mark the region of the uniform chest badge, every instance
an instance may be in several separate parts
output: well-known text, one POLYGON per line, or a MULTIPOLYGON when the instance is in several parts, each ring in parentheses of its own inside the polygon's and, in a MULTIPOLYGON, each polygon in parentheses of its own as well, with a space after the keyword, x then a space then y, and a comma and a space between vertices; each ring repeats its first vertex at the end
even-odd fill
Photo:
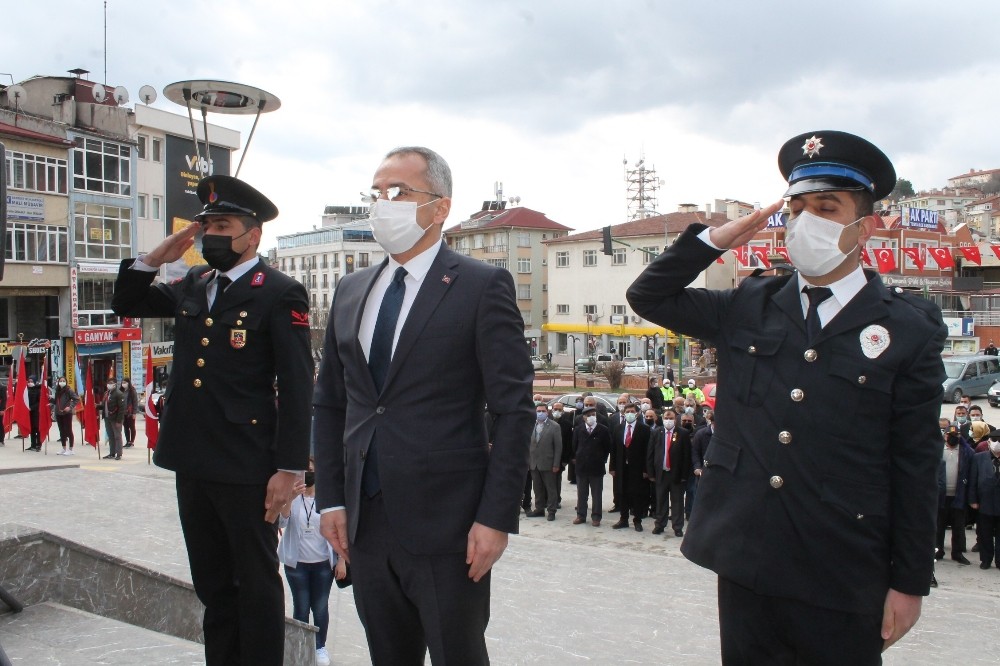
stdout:
POLYGON ((870 325, 863 330, 860 335, 860 342, 862 350, 867 358, 874 359, 881 355, 889 346, 890 342, 890 337, 887 329, 879 325, 870 325))
POLYGON ((244 329, 231 329, 230 334, 230 340, 231 346, 235 349, 241 349, 245 347, 247 342, 247 331, 244 329))

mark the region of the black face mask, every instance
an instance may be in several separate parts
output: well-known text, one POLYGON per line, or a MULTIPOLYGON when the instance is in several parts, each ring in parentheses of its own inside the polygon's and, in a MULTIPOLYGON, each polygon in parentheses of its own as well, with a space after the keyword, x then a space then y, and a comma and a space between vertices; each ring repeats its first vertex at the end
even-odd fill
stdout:
POLYGON ((242 255, 232 249, 232 241, 246 235, 250 231, 249 229, 239 236, 235 237, 213 234, 205 234, 202 239, 202 254, 207 264, 222 272, 228 271, 236 265, 242 255))
POLYGON ((646 419, 645 421, 646 425, 651 426, 652 426, 655 424, 655 420, 653 419, 646 419))
POLYGON ((314 486, 315 482, 315 473, 312 471, 306 471, 304 475, 304 480, 306 487, 310 487, 314 486))

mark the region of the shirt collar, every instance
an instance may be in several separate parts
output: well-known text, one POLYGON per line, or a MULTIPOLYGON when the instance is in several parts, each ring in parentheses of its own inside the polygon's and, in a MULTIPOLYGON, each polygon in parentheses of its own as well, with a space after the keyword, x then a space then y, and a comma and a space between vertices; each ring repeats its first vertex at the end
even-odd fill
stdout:
POLYGON ((255 255, 250 259, 235 266, 229 270, 221 273, 217 272, 216 279, 217 279, 219 275, 225 275, 235 282, 241 277, 248 273, 259 261, 259 257, 255 255))
POLYGON ((404 264, 401 264, 389 255, 387 270, 390 274, 395 272, 396 268, 403 266, 406 270, 408 276, 412 276, 418 282, 422 282, 427 273, 428 273, 433 262, 440 251, 443 243, 438 243, 412 258, 404 264))
MULTIPOLYGON (((830 288, 833 296, 842 308, 868 283, 860 264, 851 273, 836 281, 826 286, 830 288)), ((798 285, 800 294, 805 287, 814 287, 801 272, 797 272, 798 285)))

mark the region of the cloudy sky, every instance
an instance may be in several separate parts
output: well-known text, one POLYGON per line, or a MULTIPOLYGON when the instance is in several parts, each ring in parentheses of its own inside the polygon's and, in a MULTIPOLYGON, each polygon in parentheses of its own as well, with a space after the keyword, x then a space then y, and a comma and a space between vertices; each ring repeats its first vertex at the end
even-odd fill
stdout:
MULTIPOLYGON (((839 129, 861 134, 879 145, 917 189, 934 187, 971 168, 1000 168, 1000 68, 996 29, 1000 21, 1000 4, 994 1, 941 3, 924 0, 840 0, 834 4, 797 1, 551 0, 488 2, 481 0, 300 0, 296 2, 220 0, 180 3, 108 0, 107 81, 136 93, 140 86, 203 78, 234 81, 263 88, 281 98, 282 108, 262 117, 241 175, 273 198, 283 214, 268 226, 264 246, 272 246, 276 235, 312 228, 326 205, 357 204, 384 152, 400 144, 424 144, 440 152, 452 166, 456 184, 451 223, 461 221, 493 196, 494 181, 503 181, 505 194, 571 228, 586 230, 627 220, 623 157, 631 164, 643 156, 663 180, 658 209, 668 213, 685 201, 701 206, 719 197, 770 203, 784 192, 775 157, 783 141, 806 130, 839 129)), ((16 82, 37 74, 59 75, 76 66, 91 70, 91 80, 104 81, 104 0, 49 0, 43 4, 20 2, 4 8, 5 39, 0 40, 0 62, 16 82)), ((248 135, 252 118, 215 115, 210 119, 248 135)), ((154 107, 184 112, 161 95, 154 107)))

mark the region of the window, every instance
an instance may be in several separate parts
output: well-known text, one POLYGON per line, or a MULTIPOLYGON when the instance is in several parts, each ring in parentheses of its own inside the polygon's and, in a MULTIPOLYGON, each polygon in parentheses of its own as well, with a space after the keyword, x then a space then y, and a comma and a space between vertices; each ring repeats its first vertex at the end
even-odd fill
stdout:
POLYGON ((101 274, 84 274, 78 275, 78 326, 83 327, 106 326, 120 325, 119 318, 114 314, 110 307, 114 289, 115 277, 101 274))
MULTIPOLYGON (((6 257, 7 262, 18 261, 37 263, 58 263, 65 264, 68 259, 68 231, 67 227, 62 227, 39 224, 32 224, 10 221, 7 226, 6 257)), ((6 310, 0 310, 0 318, 6 318, 6 310)))
POLYGON ((74 214, 74 234, 75 254, 76 258, 105 259, 118 260, 131 255, 131 209, 95 204, 76 203, 74 214))
POLYGON ((597 316, 597 308, 596 303, 592 305, 584 305, 584 315, 597 316))
POLYGON ((627 261, 626 248, 614 248, 612 256, 612 265, 618 266, 621 265, 626 265, 627 261))
POLYGON ((526 300, 531 298, 531 284, 517 284, 517 298, 521 300, 526 300))
POLYGON ((146 219, 148 216, 148 195, 144 194, 139 194, 137 198, 138 207, 137 214, 138 218, 142 219, 146 219))
POLYGON ((331 260, 330 267, 335 269, 339 268, 339 254, 333 254, 331 260))
POLYGON ((67 194, 67 180, 68 164, 67 160, 12 151, 8 151, 5 168, 7 173, 8 187, 16 189, 21 189, 48 193, 67 194))
POLYGON ((322 295, 322 305, 324 310, 328 309, 329 305, 328 299, 329 295, 328 293, 324 292, 322 295))
POLYGON ((148 141, 148 137, 144 135, 139 134, 137 138, 137 158, 143 160, 147 159, 148 141))
POLYGON ((369 253, 364 252, 360 252, 357 254, 356 269, 365 268, 370 266, 369 253))
POLYGON ((280 264, 280 270, 284 273, 287 269, 287 263, 286 258, 282 258, 280 264))
POLYGON ((152 219, 159 220, 163 220, 162 211, 162 197, 154 195, 153 194, 152 198, 152 204, 151 215, 152 219))
POLYGON ((626 315, 626 305, 612 305, 612 314, 617 315, 626 315))
POLYGON ((317 275, 315 272, 311 272, 313 273, 310 273, 310 287, 312 288, 316 288, 317 286, 317 275))
POLYGON ((291 271, 295 271, 296 269, 296 262, 295 257, 291 257, 289 260, 289 270, 291 271))
MULTIPOLYGON (((918 255, 923 265, 926 267, 929 260, 932 264, 934 259, 929 259, 927 251, 928 243, 927 241, 907 241, 906 246, 908 248, 918 248, 918 255)), ((917 265, 909 255, 904 253, 903 255, 905 258, 904 262, 907 269, 917 269, 917 265)), ((934 264, 934 268, 936 268, 936 264, 934 264)))
POLYGON ((557 304, 556 309, 557 307, 557 315, 569 315, 569 304, 557 304))
POLYGON ((517 260, 517 273, 531 273, 531 259, 527 258, 519 257, 517 260))
POLYGON ((475 234, 473 237, 473 249, 479 249, 483 248, 484 244, 484 234, 475 234))
POLYGON ((642 262, 644 265, 649 263, 658 255, 659 251, 658 247, 652 246, 654 247, 646 247, 640 248, 643 257, 642 262))
POLYGON ((323 272, 322 276, 321 285, 323 289, 329 288, 328 287, 328 274, 323 272))
POLYGON ((585 250, 583 253, 583 265, 586 267, 590 267, 597 266, 597 250, 585 250))
POLYGON ((557 333, 557 353, 563 354, 567 352, 568 342, 568 334, 564 333, 557 333))
POLYGON ((77 138, 77 146, 74 151, 74 167, 73 171, 74 189, 116 195, 131 196, 130 146, 93 139, 77 138))
POLYGON ((504 258, 499 259, 486 259, 485 262, 493 266, 506 270, 508 269, 508 260, 504 258))
POLYGON ((315 292, 311 292, 311 308, 315 309, 317 306, 317 295, 315 292))
POLYGON ((532 319, 532 315, 531 311, 522 311, 521 313, 523 321, 525 325, 531 325, 532 319))
POLYGON ((556 251, 556 267, 569 267, 569 251, 556 251))
POLYGON ((518 247, 531 247, 531 238, 530 233, 526 232, 518 232, 518 247))
POLYGON ((157 162, 162 162, 162 140, 155 138, 151 140, 152 148, 152 161, 157 162))
POLYGON ((329 255, 324 254, 321 259, 321 263, 320 267, 323 269, 327 269, 329 267, 328 256, 329 255))
POLYGON ((765 267, 758 257, 758 253, 754 251, 758 250, 763 250, 765 257, 771 253, 771 249, 770 244, 758 242, 749 242, 747 255, 748 267, 753 268, 765 268, 765 267))

